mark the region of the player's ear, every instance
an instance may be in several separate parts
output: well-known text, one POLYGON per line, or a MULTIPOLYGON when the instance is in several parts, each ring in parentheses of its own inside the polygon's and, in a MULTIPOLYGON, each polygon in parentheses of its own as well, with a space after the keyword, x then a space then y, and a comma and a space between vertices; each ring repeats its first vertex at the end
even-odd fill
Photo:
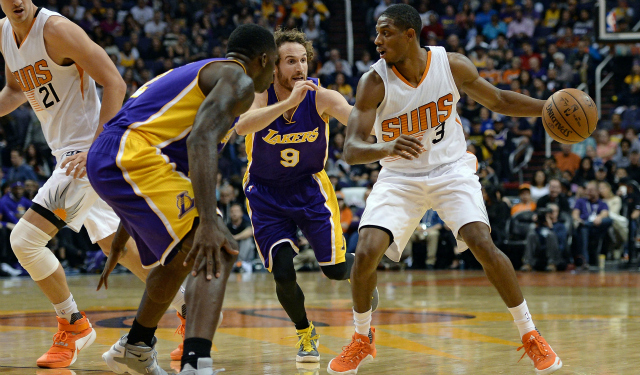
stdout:
POLYGON ((416 38, 416 31, 412 28, 408 28, 405 32, 405 34, 410 40, 414 38, 416 38))
POLYGON ((269 58, 267 54, 268 53, 263 53, 260 59, 261 63, 261 65, 263 68, 267 65, 269 58))

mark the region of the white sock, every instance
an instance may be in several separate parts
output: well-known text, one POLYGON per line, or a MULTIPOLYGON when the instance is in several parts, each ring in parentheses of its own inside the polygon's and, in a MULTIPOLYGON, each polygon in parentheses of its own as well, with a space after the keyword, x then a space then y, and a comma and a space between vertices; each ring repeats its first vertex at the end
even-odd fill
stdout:
POLYGON ((367 336, 369 335, 371 321, 372 319, 372 309, 364 313, 357 313, 355 310, 353 311, 354 315, 355 331, 359 334, 367 336))
POLYGON ((72 319, 72 314, 79 313, 79 311, 72 294, 71 294, 68 299, 62 302, 57 304, 53 304, 55 310, 57 315, 61 318, 66 319, 69 323, 72 319))
POLYGON ((182 285, 174 298, 171 303, 171 307, 175 309, 183 318, 186 317, 186 305, 184 297, 185 291, 184 285, 183 287, 182 285))
POLYGON ((514 321, 517 326, 520 333, 521 338, 527 333, 531 331, 536 329, 536 328, 531 318, 527 304, 525 299, 523 303, 518 306, 512 308, 508 308, 514 319, 514 321))

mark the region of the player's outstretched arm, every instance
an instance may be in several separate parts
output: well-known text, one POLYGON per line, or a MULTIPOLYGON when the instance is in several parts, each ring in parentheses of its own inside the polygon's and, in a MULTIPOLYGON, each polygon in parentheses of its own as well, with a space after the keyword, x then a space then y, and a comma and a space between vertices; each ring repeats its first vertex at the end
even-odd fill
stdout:
POLYGON ((453 77, 458 88, 463 91, 470 97, 490 110, 499 113, 510 116, 523 117, 538 117, 542 116, 544 101, 536 99, 511 91, 498 89, 483 78, 479 76, 477 69, 473 64, 466 56, 456 53, 448 53, 448 57, 453 77))
POLYGON ((285 112, 297 106, 306 96, 307 91, 312 90, 317 90, 318 88, 311 80, 296 82, 289 98, 267 107, 268 93, 257 94, 249 111, 242 115, 235 127, 235 131, 240 135, 245 135, 257 132, 265 128, 285 112))
POLYGON ((387 156, 396 155, 410 160, 418 157, 423 150, 421 142, 415 137, 403 135, 389 142, 371 144, 366 140, 371 133, 376 117, 377 106, 384 100, 385 91, 384 84, 380 76, 374 71, 369 71, 363 75, 358 85, 355 105, 349 117, 343 155, 347 164, 365 164, 377 161, 387 156))
POLYGON ((323 116, 327 115, 336 118, 341 123, 346 126, 348 123, 349 117, 353 108, 339 92, 323 88, 320 88, 316 96, 316 101, 319 113, 323 116))
POLYGON ((44 34, 46 49, 52 59, 57 62, 70 63, 75 63, 78 68, 83 70, 103 87, 103 96, 96 138, 102 130, 102 125, 115 116, 122 106, 126 92, 126 85, 115 66, 103 48, 94 43, 80 27, 67 19, 60 17, 51 17, 44 26, 44 34))
POLYGON ((5 63, 5 69, 6 85, 0 92, 0 117, 11 113, 27 100, 18 83, 5 63))

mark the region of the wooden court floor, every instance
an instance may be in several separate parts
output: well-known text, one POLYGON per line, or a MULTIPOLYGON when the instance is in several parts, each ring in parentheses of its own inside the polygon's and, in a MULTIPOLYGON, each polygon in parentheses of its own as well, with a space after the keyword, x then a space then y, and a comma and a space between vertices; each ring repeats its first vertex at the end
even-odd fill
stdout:
MULTIPOLYGON (((372 319, 377 331, 378 356, 375 361, 360 370, 360 374, 535 374, 527 358, 518 363, 522 351, 517 352, 519 337, 510 315, 481 271, 439 271, 435 272, 379 272, 380 307, 372 319)), ((537 326, 563 360, 565 366, 557 374, 631 375, 640 373, 640 273, 548 273, 520 274, 519 279, 537 326)), ((296 368, 295 331, 278 304, 271 275, 260 274, 232 274, 227 292, 222 326, 216 334, 212 355, 217 366, 226 368, 225 374, 326 374, 327 363, 348 341, 353 331, 349 283, 328 280, 318 273, 299 273, 300 284, 306 295, 309 316, 317 325, 320 338, 321 363, 319 368, 296 368)), ((80 354, 78 361, 69 369, 53 370, 37 369, 34 361, 50 346, 55 327, 54 311, 29 278, 0 280, 0 374, 75 375, 95 375, 110 374, 100 355, 128 329, 143 290, 143 284, 130 275, 114 275, 110 280, 110 290, 95 292, 98 276, 69 277, 69 283, 78 305, 87 313, 98 334, 97 342, 80 354)), ((178 322, 173 312, 167 312, 157 332, 160 365, 172 375, 177 363, 170 363, 169 354, 181 339, 173 334, 178 322)))

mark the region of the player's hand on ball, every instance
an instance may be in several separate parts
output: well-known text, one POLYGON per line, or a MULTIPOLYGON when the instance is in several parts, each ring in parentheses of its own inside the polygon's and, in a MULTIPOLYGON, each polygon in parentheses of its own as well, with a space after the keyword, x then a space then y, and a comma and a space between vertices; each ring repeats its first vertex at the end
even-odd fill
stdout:
POLYGON ((197 276, 198 272, 203 268, 202 265, 203 260, 206 260, 205 266, 206 270, 206 280, 212 280, 214 272, 216 278, 220 278, 221 263, 221 250, 223 249, 230 254, 238 254, 238 251, 234 249, 222 230, 216 224, 206 225, 201 222, 196 230, 192 246, 184 261, 183 265, 187 266, 190 260, 195 259, 192 271, 192 276, 197 276))
POLYGON ((391 142, 388 142, 384 144, 387 150, 387 156, 399 156, 403 158, 408 160, 412 160, 419 157, 421 153, 425 151, 421 141, 417 138, 412 136, 406 135, 400 135, 398 138, 391 142))
POLYGON ((69 176, 73 171, 73 178, 83 178, 86 174, 86 164, 87 156, 88 152, 81 152, 74 155, 69 156, 65 158, 60 167, 62 169, 67 168, 66 175, 69 176))
POLYGON ((108 277, 114 269, 118 263, 119 259, 125 254, 127 250, 125 246, 117 246, 113 241, 111 249, 100 278, 98 286, 96 290, 100 290, 104 283, 105 289, 108 289, 108 277))
POLYGON ((313 83, 314 82, 307 80, 302 81, 298 81, 296 82, 292 91, 288 99, 287 99, 291 108, 296 106, 302 102, 306 96, 307 91, 311 90, 315 91, 318 90, 318 86, 313 83))

